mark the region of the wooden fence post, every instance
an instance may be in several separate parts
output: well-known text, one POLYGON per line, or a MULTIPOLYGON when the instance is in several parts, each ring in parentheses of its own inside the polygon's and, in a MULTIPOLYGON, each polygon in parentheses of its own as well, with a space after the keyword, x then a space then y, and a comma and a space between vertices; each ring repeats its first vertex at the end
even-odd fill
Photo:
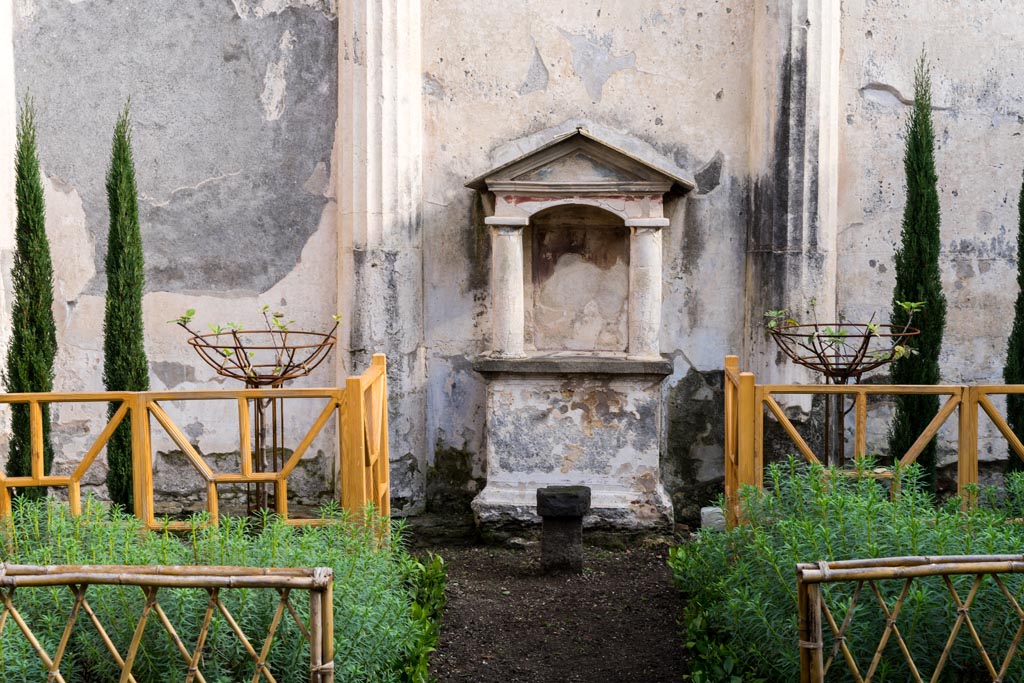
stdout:
POLYGON ((363 509, 367 501, 367 482, 365 460, 365 439, 364 434, 365 410, 359 377, 349 377, 346 382, 345 399, 342 409, 341 432, 341 478, 342 506, 355 515, 363 509))
POLYGON ((726 516, 727 524, 731 527, 738 522, 737 515, 736 498, 738 487, 737 458, 737 410, 736 406, 737 396, 737 388, 733 378, 739 374, 738 356, 729 355, 725 357, 724 386, 724 484, 726 500, 726 516))
POLYGON ((809 679, 810 683, 824 683, 823 654, 822 619, 821 598, 821 583, 814 583, 805 585, 806 592, 807 622, 808 647, 809 679))
POLYGON ((798 629, 798 650, 800 662, 800 683, 810 683, 810 651, 807 646, 810 642, 810 637, 808 625, 807 594, 807 586, 803 581, 801 566, 797 564, 797 607, 798 629))
POLYGON ((739 487, 746 485, 756 486, 757 482, 755 448, 755 430, 757 425, 756 414, 755 377, 753 373, 746 372, 740 374, 740 378, 738 394, 738 450, 737 454, 738 482, 739 487))
POLYGON ((134 515, 146 525, 151 527, 155 524, 153 504, 153 483, 150 427, 148 407, 149 400, 147 393, 137 392, 124 400, 129 406, 132 451, 134 515))
POLYGON ((958 479, 958 492, 964 502, 972 507, 976 501, 976 488, 972 488, 972 493, 968 493, 968 487, 976 487, 978 480, 978 405, 979 389, 974 386, 962 386, 961 391, 961 397, 958 416, 959 420, 958 429, 958 459, 957 463, 958 479))
POLYGON ((378 508, 378 513, 386 517, 390 517, 390 460, 389 449, 386 356, 382 354, 374 354, 372 358, 372 366, 380 367, 381 373, 378 386, 373 394, 375 403, 373 410, 378 410, 377 402, 381 403, 379 409, 380 413, 379 436, 372 437, 378 439, 374 447, 377 451, 377 458, 372 475, 379 499, 374 501, 378 508))

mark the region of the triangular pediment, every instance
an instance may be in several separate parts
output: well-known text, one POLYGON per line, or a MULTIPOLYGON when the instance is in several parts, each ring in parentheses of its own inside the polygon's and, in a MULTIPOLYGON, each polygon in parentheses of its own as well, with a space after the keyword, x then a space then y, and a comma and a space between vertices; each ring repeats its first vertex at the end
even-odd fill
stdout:
POLYGON ((621 166, 597 158, 583 150, 577 149, 538 167, 528 169, 512 178, 517 181, 529 181, 559 183, 609 181, 635 182, 647 179, 621 166))
POLYGON ((510 161, 467 183, 470 188, 495 192, 603 194, 639 194, 662 193, 672 190, 687 192, 695 187, 694 181, 683 178, 597 138, 581 128, 556 138, 510 161))

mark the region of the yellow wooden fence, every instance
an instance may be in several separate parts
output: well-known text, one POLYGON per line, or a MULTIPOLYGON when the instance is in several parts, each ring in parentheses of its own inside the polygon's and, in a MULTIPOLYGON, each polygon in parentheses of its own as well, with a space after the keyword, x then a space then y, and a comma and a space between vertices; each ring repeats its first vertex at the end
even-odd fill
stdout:
MULTIPOLYGON (((254 683, 277 681, 270 666, 269 656, 274 639, 288 612, 309 647, 310 683, 333 683, 334 677, 333 569, 329 568, 264 568, 217 566, 125 566, 65 565, 45 566, 0 564, 0 635, 6 626, 20 630, 46 669, 48 681, 64 683, 61 667, 74 628, 87 620, 81 614, 85 614, 120 671, 119 683, 136 683, 133 671, 147 623, 154 621, 163 627, 178 653, 185 683, 206 683, 203 671, 210 657, 206 643, 214 617, 221 616, 242 647, 238 657, 252 661, 254 683), (18 609, 18 598, 30 595, 15 589, 32 587, 67 588, 73 596, 73 604, 64 621, 63 635, 55 650, 48 651, 36 636, 32 626, 18 609), (94 610, 90 605, 87 593, 92 585, 134 586, 141 589, 143 600, 131 641, 119 648, 94 610), (202 612, 185 615, 200 627, 196 643, 185 643, 159 602, 158 595, 171 590, 203 588, 210 594, 202 612), (275 590, 279 596, 272 621, 265 632, 251 633, 252 622, 241 615, 233 616, 221 598, 222 593, 242 589, 275 590), (293 605, 292 591, 307 591, 309 598, 308 618, 301 617, 293 605)), ((121 614, 120 619, 130 619, 135 615, 121 614)))
MULTIPOLYGON (((866 683, 886 677, 879 673, 888 645, 894 641, 908 669, 906 680, 919 682, 940 680, 961 632, 966 631, 977 652, 987 680, 996 683, 1009 680, 1007 674, 1014 659, 1018 655, 1024 635, 1024 610, 1021 606, 1019 593, 1005 581, 1003 575, 1024 573, 1024 555, 989 555, 985 556, 955 556, 874 558, 797 564, 797 590, 801 683, 824 683, 830 670, 844 669, 856 681, 866 683), (913 603, 915 593, 926 579, 938 579, 956 607, 951 610, 951 623, 927 623, 928 630, 949 633, 942 651, 921 651, 921 647, 911 649, 903 634, 914 632, 913 616, 901 618, 904 606, 913 603), (886 624, 878 642, 862 643, 852 636, 858 632, 854 617, 870 610, 877 605, 886 624), (972 611, 979 592, 987 578, 1006 600, 1007 619, 989 604, 972 611), (981 637, 986 631, 998 633, 1000 624, 1012 625, 1016 618, 1018 628, 1008 647, 1002 637, 1002 648, 997 647, 999 639, 986 645, 981 637), (824 586, 842 582, 855 584, 852 595, 829 599, 824 586), (969 590, 957 590, 950 577, 973 576, 969 590), (895 601, 886 597, 882 582, 895 582, 898 592, 895 601)), ((980 676, 972 676, 969 680, 982 680, 980 676)))
MULTIPOLYGON (((908 465, 914 461, 953 414, 957 413, 958 451, 957 465, 959 494, 964 495, 978 480, 979 411, 983 411, 1018 456, 1024 459, 1024 447, 995 407, 989 397, 993 395, 1024 394, 1024 385, 812 385, 758 384, 753 373, 740 371, 737 356, 725 356, 725 492, 729 505, 729 520, 736 521, 736 495, 742 485, 762 487, 764 460, 764 420, 766 412, 773 416, 792 442, 797 452, 809 462, 819 463, 819 459, 788 418, 774 397, 782 395, 816 395, 841 394, 854 397, 854 457, 871 454, 867 439, 867 396, 888 395, 935 395, 947 397, 938 412, 908 450, 898 459, 901 465, 908 465)), ((892 476, 887 472, 878 476, 892 476)))
MULTIPOLYGON (((0 404, 28 404, 31 430, 30 477, 8 477, 0 473, 0 514, 11 514, 11 488, 38 487, 65 487, 73 514, 81 511, 81 482, 118 426, 126 419, 131 426, 135 515, 152 529, 164 526, 155 519, 151 437, 154 419, 163 429, 203 479, 206 490, 207 508, 212 524, 219 520, 218 485, 261 484, 274 486, 275 513, 292 524, 316 524, 318 519, 289 519, 287 490, 288 478, 332 416, 338 415, 338 489, 343 507, 356 512, 371 503, 382 515, 390 515, 387 421, 386 359, 381 353, 373 356, 371 366, 361 375, 349 377, 344 388, 210 390, 201 391, 57 393, 0 394, 0 404), (120 405, 70 475, 44 475, 42 405, 57 403, 112 403, 120 405), (261 399, 322 399, 325 405, 278 471, 254 472, 249 402, 261 399), (195 402, 230 399, 237 403, 240 465, 239 472, 216 472, 162 407, 161 402, 195 402)), ((186 528, 186 522, 175 522, 170 528, 186 528)))

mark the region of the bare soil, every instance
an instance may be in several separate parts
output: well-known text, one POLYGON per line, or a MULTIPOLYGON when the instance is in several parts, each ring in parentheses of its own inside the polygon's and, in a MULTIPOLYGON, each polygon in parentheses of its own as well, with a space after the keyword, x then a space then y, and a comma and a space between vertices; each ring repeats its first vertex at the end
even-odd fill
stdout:
POLYGON ((449 569, 447 599, 439 645, 430 670, 440 683, 640 682, 644 683, 680 682, 685 667, 677 621, 682 605, 666 564, 667 545, 611 551, 597 548, 585 548, 585 569, 583 575, 544 576, 539 567, 539 544, 533 543, 520 550, 494 547, 445 547, 432 549, 444 557, 449 569))

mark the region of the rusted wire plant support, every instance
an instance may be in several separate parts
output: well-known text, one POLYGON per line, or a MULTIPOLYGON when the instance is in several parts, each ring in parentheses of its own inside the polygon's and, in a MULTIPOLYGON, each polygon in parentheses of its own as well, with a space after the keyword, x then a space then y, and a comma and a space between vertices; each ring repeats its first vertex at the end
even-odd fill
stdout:
MULTIPOLYGON (((764 419, 766 410, 776 419, 802 457, 809 462, 823 464, 789 419, 774 397, 781 395, 852 395, 854 415, 854 455, 859 458, 869 453, 867 441, 867 402, 869 396, 888 395, 937 395, 947 397, 938 412, 912 445, 898 460, 900 467, 913 463, 942 426, 956 413, 958 437, 958 492, 969 504, 978 481, 979 413, 984 412, 1018 457, 1024 459, 1024 446, 992 403, 990 395, 1024 394, 1024 385, 808 385, 758 384, 753 373, 741 372, 737 356, 726 356, 725 361, 724 414, 725 430, 725 491, 729 506, 727 518, 732 525, 738 522, 737 494, 742 485, 763 487, 764 445, 764 419)), ((880 470, 871 475, 881 478, 892 478, 892 470, 880 470)))
MULTIPOLYGON (((897 348, 906 346, 911 339, 920 333, 918 329, 907 326, 860 324, 841 322, 779 325, 768 330, 778 347, 794 362, 822 374, 828 383, 836 385, 859 384, 863 374, 891 363, 897 356, 897 348)), ((854 406, 846 407, 846 393, 837 393, 825 398, 825 462, 841 467, 845 466, 845 417, 854 406)))
POLYGON ((277 683, 267 661, 274 637, 287 611, 309 646, 311 683, 334 683, 333 570, 329 568, 263 568, 216 566, 107 566, 73 565, 45 566, 0 564, 0 634, 10 621, 20 630, 46 668, 49 681, 65 682, 60 666, 73 630, 85 613, 120 670, 119 683, 136 683, 132 671, 146 625, 154 616, 169 636, 187 671, 184 683, 207 683, 201 670, 204 646, 213 618, 221 618, 235 635, 253 664, 253 683, 277 683), (54 653, 47 652, 17 609, 16 589, 27 587, 67 587, 74 597, 74 604, 66 620, 62 639, 54 653), (131 641, 124 653, 115 645, 89 603, 87 593, 91 585, 137 586, 142 590, 145 602, 131 641), (273 619, 259 651, 220 598, 221 592, 238 589, 276 590, 280 597, 273 619), (160 589, 204 588, 210 595, 195 644, 185 644, 158 601, 160 589), (292 591, 307 591, 309 595, 309 619, 301 619, 292 602, 292 591))
MULTIPOLYGON (((274 489, 274 510, 279 517, 291 524, 319 524, 320 519, 289 519, 287 479, 333 415, 338 419, 338 445, 336 470, 340 475, 339 489, 342 507, 358 514, 369 504, 385 517, 390 514, 387 420, 386 360, 383 354, 375 354, 370 367, 360 375, 349 377, 344 388, 210 390, 206 391, 54 393, 0 394, 0 404, 28 404, 31 430, 31 476, 7 477, 0 471, 0 515, 11 514, 11 489, 18 487, 66 487, 72 514, 81 513, 81 482, 119 424, 126 420, 131 425, 135 514, 149 529, 164 528, 155 518, 154 505, 152 434, 153 420, 164 430, 205 482, 209 520, 215 525, 219 520, 218 485, 261 483, 274 489), (110 403, 121 404, 69 475, 43 474, 42 405, 54 403, 110 403), (162 402, 229 400, 237 403, 240 467, 238 472, 215 472, 163 408, 162 402), (290 399, 323 399, 325 404, 310 428, 277 470, 263 473, 255 469, 249 403, 257 400, 286 401, 290 399)), ((170 529, 187 529, 187 522, 171 522, 170 529)))
MULTIPOLYGON (((965 627, 991 680, 996 683, 1006 681, 1006 674, 1024 639, 1024 609, 999 575, 1024 572, 1024 555, 989 555, 983 556, 896 557, 798 564, 796 568, 801 683, 824 683, 826 674, 841 660, 857 682, 868 683, 874 679, 888 644, 894 642, 907 665, 913 682, 937 681, 946 665, 958 636, 965 627), (929 677, 912 656, 900 630, 899 616, 916 580, 939 576, 957 608, 957 615, 945 644, 929 677), (1012 642, 1001 661, 995 660, 986 649, 971 617, 971 610, 979 589, 986 577, 992 578, 1020 623, 1012 642), (848 638, 858 604, 873 602, 878 606, 887 624, 865 670, 848 638), (841 607, 842 621, 837 621, 836 605, 830 605, 822 589, 823 584, 852 581, 855 585, 852 597, 841 607), (880 581, 899 581, 903 584, 896 602, 890 606, 883 597, 879 585, 880 581), (959 575, 975 576, 967 596, 963 596, 956 590, 950 578, 959 575), (833 642, 830 649, 826 649, 824 637, 826 626, 833 642)), ((986 612, 983 618, 989 620, 994 617, 986 612)), ((939 628, 938 624, 929 624, 929 628, 939 628)))
MULTIPOLYGON (((220 375, 244 382, 247 389, 268 388, 281 389, 286 381, 306 376, 324 361, 336 341, 334 334, 338 323, 327 333, 281 329, 274 329, 268 320, 268 329, 258 330, 231 329, 205 334, 197 334, 184 322, 177 323, 192 335, 188 342, 206 363, 220 375)), ((285 458, 283 400, 270 398, 256 398, 253 402, 253 445, 256 455, 255 472, 278 472, 285 458), (268 426, 270 431, 269 452, 267 436, 268 426), (268 407, 272 415, 267 422, 268 407)), ((270 496, 265 483, 246 484, 247 509, 249 514, 270 507, 270 496)))

